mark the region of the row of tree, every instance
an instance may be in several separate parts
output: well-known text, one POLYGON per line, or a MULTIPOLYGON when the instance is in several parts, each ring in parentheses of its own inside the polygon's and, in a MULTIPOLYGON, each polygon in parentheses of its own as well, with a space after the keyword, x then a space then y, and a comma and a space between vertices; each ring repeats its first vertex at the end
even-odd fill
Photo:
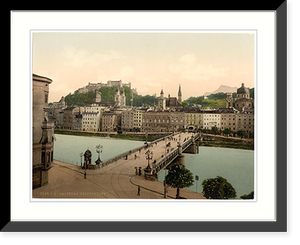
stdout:
MULTIPOLYGON (((236 192, 233 186, 224 178, 220 176, 215 177, 217 178, 211 178, 207 179, 202 182, 203 194, 207 199, 233 199, 237 197, 236 192)), ((186 169, 184 165, 176 164, 171 167, 171 168, 165 178, 165 181, 167 185, 177 189, 176 198, 180 198, 180 189, 183 188, 189 187, 193 185, 194 179, 193 174, 187 169, 186 169)), ((242 199, 254 199, 254 192, 249 193, 251 194, 246 195, 246 194, 240 197, 242 199)))

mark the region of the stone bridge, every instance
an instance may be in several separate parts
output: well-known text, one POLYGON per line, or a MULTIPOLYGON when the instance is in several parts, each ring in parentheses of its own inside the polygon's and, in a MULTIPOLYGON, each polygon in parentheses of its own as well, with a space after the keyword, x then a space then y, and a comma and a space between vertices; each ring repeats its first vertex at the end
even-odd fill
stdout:
POLYGON ((180 141, 177 143, 177 147, 170 152, 159 161, 157 163, 153 164, 152 173, 152 174, 156 175, 171 163, 175 160, 175 159, 180 158, 178 162, 182 164, 184 164, 182 152, 187 153, 197 154, 199 153, 199 149, 197 144, 196 141, 200 138, 200 134, 198 133, 194 134, 182 143, 180 141))
MULTIPOLYGON (((143 146, 136 148, 118 155, 114 157, 104 161, 97 165, 93 165, 90 167, 101 168, 116 163, 121 160, 125 160, 132 161, 136 163, 137 168, 141 167, 144 172, 146 178, 155 178, 160 171, 161 171, 176 159, 176 160, 184 164, 182 152, 195 154, 199 153, 198 148, 196 141, 200 138, 200 133, 176 133, 171 135, 166 136, 152 142, 145 143, 143 146)), ((138 168, 137 170, 136 170, 138 175, 138 168)))

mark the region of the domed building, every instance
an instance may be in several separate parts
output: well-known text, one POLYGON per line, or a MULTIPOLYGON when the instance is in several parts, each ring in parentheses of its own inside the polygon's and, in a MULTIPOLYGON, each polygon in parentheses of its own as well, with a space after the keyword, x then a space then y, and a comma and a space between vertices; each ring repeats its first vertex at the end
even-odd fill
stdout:
POLYGON ((234 98, 233 100, 232 95, 230 92, 227 96, 226 103, 226 107, 229 108, 234 108, 238 110, 251 109, 255 108, 254 107, 254 101, 251 97, 250 99, 250 94, 249 89, 244 86, 244 83, 242 83, 241 87, 237 89, 237 96, 235 100, 234 98))
POLYGON ((223 109, 221 113, 221 130, 225 130, 227 128, 232 130, 234 136, 238 131, 244 131, 247 138, 248 137, 254 137, 254 99, 250 98, 250 94, 249 89, 245 87, 243 82, 241 87, 237 89, 237 96, 234 100, 231 93, 227 93, 226 106, 227 109, 223 109))

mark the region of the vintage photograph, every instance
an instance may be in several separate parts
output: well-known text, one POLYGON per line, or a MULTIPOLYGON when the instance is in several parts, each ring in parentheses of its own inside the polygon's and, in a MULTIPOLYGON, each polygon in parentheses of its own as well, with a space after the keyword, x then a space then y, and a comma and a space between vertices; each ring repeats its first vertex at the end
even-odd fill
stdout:
POLYGON ((216 199, 239 200, 255 200, 255 162, 254 139, 255 131, 256 33, 248 31, 233 31, 211 32, 207 31, 161 32, 104 32, 100 31, 88 32, 54 32, 33 31, 31 36, 32 56, 32 199, 39 199, 187 199, 212 200, 216 199))

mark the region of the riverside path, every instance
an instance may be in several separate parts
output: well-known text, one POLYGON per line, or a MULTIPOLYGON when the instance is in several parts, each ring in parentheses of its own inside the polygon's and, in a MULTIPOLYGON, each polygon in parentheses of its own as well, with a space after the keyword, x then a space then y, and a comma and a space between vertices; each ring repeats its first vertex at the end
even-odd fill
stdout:
MULTIPOLYGON (((181 133, 167 137, 161 140, 150 142, 148 147, 142 147, 140 150, 127 153, 127 157, 117 158, 117 160, 108 162, 100 168, 94 170, 90 169, 86 169, 86 179, 84 179, 84 170, 77 166, 53 160, 53 166, 49 171, 49 181, 48 185, 32 190, 32 198, 94 198, 117 199, 164 199, 164 184, 158 181, 145 180, 144 173, 140 176, 136 174, 136 168, 144 169, 149 165, 145 153, 149 150, 153 152, 153 157, 150 164, 153 168, 159 166, 154 164, 159 163, 178 148, 178 142, 183 145, 192 139, 193 133, 181 133), (140 185, 140 195, 137 195, 138 189, 140 185)), ((193 192, 188 190, 182 189, 181 196, 188 199, 206 199, 202 194, 193 192)), ((175 198, 177 189, 168 187, 167 194, 167 198, 175 198)))

